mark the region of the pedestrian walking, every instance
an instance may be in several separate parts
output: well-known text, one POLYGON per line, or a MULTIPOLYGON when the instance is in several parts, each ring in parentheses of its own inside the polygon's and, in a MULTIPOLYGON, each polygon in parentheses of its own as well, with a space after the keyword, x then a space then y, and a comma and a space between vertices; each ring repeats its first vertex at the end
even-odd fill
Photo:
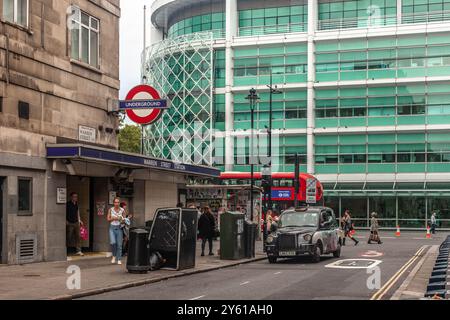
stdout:
POLYGON ((76 252, 76 255, 81 256, 85 256, 82 252, 81 245, 80 231, 80 227, 84 225, 80 217, 78 202, 78 194, 74 192, 70 194, 70 200, 66 206, 66 240, 67 248, 75 248, 76 252))
POLYGON ((273 214, 272 210, 268 210, 266 214, 266 221, 267 229, 267 233, 270 234, 272 229, 272 225, 274 221, 273 214))
POLYGON ((371 215, 371 222, 370 231, 371 233, 368 242, 369 245, 370 243, 371 245, 372 241, 379 243, 377 244, 382 244, 382 242, 380 238, 379 231, 378 214, 375 212, 374 211, 371 215))
POLYGON ((431 217, 431 232, 432 234, 436 234, 437 222, 436 212, 433 212, 432 216, 431 217))
POLYGON ((213 239, 215 235, 215 225, 216 227, 215 219, 212 213, 210 208, 208 206, 203 209, 203 212, 198 222, 199 238, 202 239, 202 252, 201 256, 205 256, 205 250, 206 242, 210 243, 209 244, 209 256, 214 256, 213 249, 213 239))
POLYGON ((123 229, 122 231, 121 225, 125 219, 125 213, 124 209, 120 207, 120 199, 115 197, 114 202, 114 206, 108 210, 107 220, 110 222, 109 234, 110 238, 110 242, 112 250, 112 258, 111 263, 121 265, 122 255, 123 233, 123 229))
POLYGON ((354 241, 356 247, 359 243, 359 241, 352 236, 352 232, 354 229, 353 224, 349 210, 346 210, 344 214, 343 220, 342 225, 343 223, 344 237, 343 244, 345 247, 346 239, 347 237, 354 241))
POLYGON ((198 209, 196 205, 194 205, 196 204, 191 202, 187 204, 187 208, 190 209, 198 209))
POLYGON ((127 204, 123 201, 120 206, 124 211, 125 219, 122 221, 121 226, 123 233, 123 235, 122 256, 126 256, 128 252, 129 236, 130 231, 131 223, 133 216, 131 213, 129 213, 127 204))

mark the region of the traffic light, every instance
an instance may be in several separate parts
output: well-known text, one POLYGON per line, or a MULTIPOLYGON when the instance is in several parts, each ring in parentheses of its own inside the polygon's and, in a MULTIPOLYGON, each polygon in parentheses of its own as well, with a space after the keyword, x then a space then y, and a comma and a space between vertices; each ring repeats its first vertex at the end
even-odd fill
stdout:
POLYGON ((270 177, 263 177, 262 182, 262 186, 264 190, 264 192, 266 195, 270 193, 271 184, 271 180, 270 177))

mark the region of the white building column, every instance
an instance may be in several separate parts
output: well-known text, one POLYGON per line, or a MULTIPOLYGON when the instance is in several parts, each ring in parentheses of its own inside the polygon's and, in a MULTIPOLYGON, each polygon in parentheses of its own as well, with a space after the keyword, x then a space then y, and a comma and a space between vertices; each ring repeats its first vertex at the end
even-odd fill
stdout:
POLYGON ((315 138, 314 134, 315 124, 315 91, 314 86, 316 78, 315 71, 315 38, 318 22, 318 0, 309 0, 308 3, 308 71, 307 94, 307 102, 308 106, 307 113, 307 172, 310 174, 315 174, 315 138))
POLYGON ((402 0, 397 0, 397 25, 398 25, 402 23, 402 0))
POLYGON ((238 25, 238 21, 237 0, 226 0, 226 41, 225 60, 226 64, 225 73, 225 128, 226 132, 225 139, 225 171, 232 171, 234 162, 234 139, 232 135, 234 128, 234 102, 232 90, 234 83, 234 62, 233 60, 234 54, 232 46, 234 37, 237 37, 238 25))

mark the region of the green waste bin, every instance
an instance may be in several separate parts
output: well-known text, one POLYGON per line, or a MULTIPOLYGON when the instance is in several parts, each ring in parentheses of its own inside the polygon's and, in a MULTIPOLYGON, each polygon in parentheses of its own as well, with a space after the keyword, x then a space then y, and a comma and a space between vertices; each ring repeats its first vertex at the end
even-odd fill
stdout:
POLYGON ((226 212, 220 216, 220 256, 222 260, 239 260, 245 258, 245 235, 244 231, 245 219, 245 214, 232 212, 226 212))

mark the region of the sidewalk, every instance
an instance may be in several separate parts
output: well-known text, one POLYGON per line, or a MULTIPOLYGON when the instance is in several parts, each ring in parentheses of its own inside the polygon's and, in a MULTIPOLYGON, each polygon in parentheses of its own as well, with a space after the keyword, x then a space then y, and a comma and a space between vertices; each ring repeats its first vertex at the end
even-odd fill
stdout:
MULTIPOLYGON (((262 247, 262 242, 257 242, 256 258, 236 261, 221 261, 217 255, 213 257, 200 257, 200 243, 197 244, 197 251, 196 268, 180 271, 161 270, 142 275, 136 274, 129 274, 126 269, 126 260, 122 266, 110 264, 110 258, 91 258, 81 259, 68 262, 55 262, 32 264, 20 266, 0 266, 0 300, 33 300, 73 299, 87 296, 156 282, 182 276, 215 270, 266 259, 262 247), (66 283, 70 275, 65 272, 70 265, 75 265, 81 268, 81 290, 71 290, 67 289, 66 283)), ((215 245, 215 253, 219 247, 218 241, 215 245)))

